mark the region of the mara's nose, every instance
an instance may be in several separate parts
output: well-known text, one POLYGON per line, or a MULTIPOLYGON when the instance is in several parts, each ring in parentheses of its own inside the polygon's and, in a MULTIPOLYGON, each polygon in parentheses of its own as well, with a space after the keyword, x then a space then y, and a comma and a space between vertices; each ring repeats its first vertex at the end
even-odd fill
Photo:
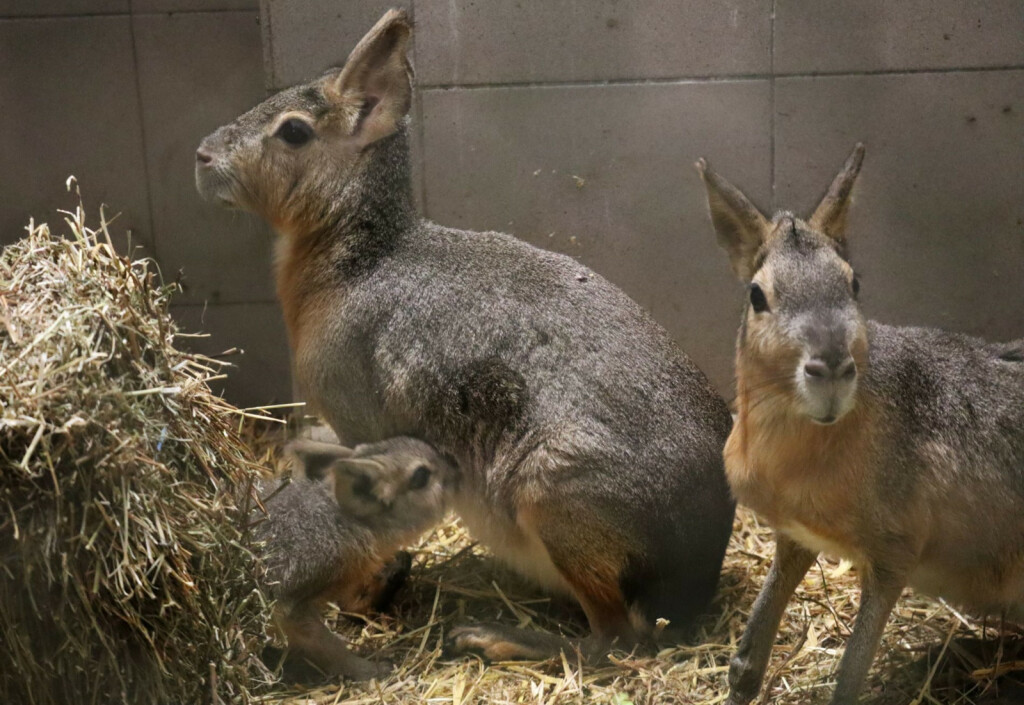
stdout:
POLYGON ((811 380, 827 381, 832 380, 844 380, 848 381, 854 379, 856 375, 856 363, 852 357, 848 356, 842 359, 828 360, 818 357, 809 359, 804 366, 804 375, 811 380))
POLYGON ((196 159, 197 163, 206 165, 211 163, 214 157, 203 147, 199 147, 196 151, 196 159))

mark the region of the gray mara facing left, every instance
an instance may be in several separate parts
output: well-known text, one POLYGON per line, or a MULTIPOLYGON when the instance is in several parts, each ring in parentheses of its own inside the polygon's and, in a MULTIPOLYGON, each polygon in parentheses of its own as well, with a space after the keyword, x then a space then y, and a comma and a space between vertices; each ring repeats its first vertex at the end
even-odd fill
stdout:
MULTIPOLYGON (((412 75, 406 52, 412 29, 405 12, 390 11, 355 47, 344 66, 310 82, 281 92, 206 138, 197 153, 197 185, 206 198, 263 215, 278 232, 277 287, 289 332, 297 376, 308 397, 346 445, 411 435, 453 455, 461 472, 452 502, 473 535, 521 573, 580 601, 598 642, 631 643, 648 634, 659 616, 684 630, 705 610, 714 595, 734 513, 720 453, 731 424, 727 407, 698 369, 654 321, 620 290, 568 257, 534 248, 506 234, 453 230, 419 219, 411 195, 407 116, 412 96, 412 75)), ((455 650, 475 650, 497 659, 554 655, 566 644, 558 638, 469 626, 453 634, 455 650)))
POLYGON ((730 705, 744 705, 757 696, 787 601, 821 550, 853 560, 861 574, 862 599, 855 627, 841 662, 833 704, 855 704, 889 615, 905 585, 987 613, 1005 611, 1024 618, 1024 340, 1002 345, 931 329, 888 326, 863 319, 858 304, 859 283, 848 257, 845 221, 864 150, 859 144, 812 216, 806 222, 785 211, 768 221, 740 191, 700 163, 715 231, 738 276, 748 285, 748 300, 737 342, 737 421, 725 447, 726 471, 735 496, 767 519, 776 530, 776 557, 730 668, 730 705))

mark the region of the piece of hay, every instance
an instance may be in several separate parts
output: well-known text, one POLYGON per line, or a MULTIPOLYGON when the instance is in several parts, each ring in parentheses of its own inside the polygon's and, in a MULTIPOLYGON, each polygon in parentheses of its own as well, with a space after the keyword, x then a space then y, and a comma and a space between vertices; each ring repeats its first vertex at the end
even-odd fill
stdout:
POLYGON ((245 522, 252 483, 261 470, 238 434, 239 411, 211 393, 207 383, 221 373, 222 363, 178 350, 167 304, 173 287, 163 285, 151 260, 131 261, 115 254, 104 222, 96 232, 86 228, 81 208, 67 216, 68 239, 52 237, 46 225, 30 226, 28 236, 5 248, 0 258, 0 702, 33 705, 76 703, 199 703, 248 702, 271 677, 256 655, 264 638, 268 608, 255 586, 255 563, 245 522))

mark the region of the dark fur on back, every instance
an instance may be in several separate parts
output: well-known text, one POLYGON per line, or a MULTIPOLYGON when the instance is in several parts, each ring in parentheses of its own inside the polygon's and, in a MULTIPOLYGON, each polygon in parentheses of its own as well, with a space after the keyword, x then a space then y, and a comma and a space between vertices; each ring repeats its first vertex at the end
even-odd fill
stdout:
MULTIPOLYGON (((971 533, 978 532, 1003 545, 979 551, 977 566, 979 570, 990 555, 1024 555, 1024 536, 1006 530, 1000 506, 1015 515, 1014 507, 1024 507, 1024 364, 1014 358, 1022 343, 992 344, 980 338, 933 329, 889 326, 869 321, 870 365, 864 381, 866 392, 885 405, 889 446, 907 470, 885 475, 886 487, 905 496, 920 491, 922 483, 937 495, 947 493, 946 503, 965 503, 964 512, 979 511, 970 519, 971 533), (972 487, 976 496, 957 488, 972 487)), ((969 594, 956 595, 960 602, 984 611, 1013 606, 976 603, 969 594)))

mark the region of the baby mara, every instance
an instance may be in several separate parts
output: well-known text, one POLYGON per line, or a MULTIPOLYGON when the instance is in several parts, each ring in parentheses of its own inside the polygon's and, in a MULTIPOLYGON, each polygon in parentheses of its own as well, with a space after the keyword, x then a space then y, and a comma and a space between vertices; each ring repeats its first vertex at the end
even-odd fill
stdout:
POLYGON ((889 614, 905 585, 989 613, 1007 611, 1020 618, 1024 604, 1024 340, 1004 345, 930 329, 886 326, 863 318, 858 304, 859 282, 849 261, 845 225, 852 190, 865 152, 858 144, 813 215, 806 222, 785 211, 768 221, 740 191, 700 163, 717 240, 729 255, 734 272, 748 285, 748 301, 737 340, 737 420, 725 446, 726 473, 735 496, 769 520, 776 530, 776 557, 730 669, 731 705, 743 705, 757 696, 786 603, 820 551, 848 558, 859 567, 862 586, 861 608, 839 669, 833 704, 856 703, 889 614))
POLYGON ((395 550, 410 543, 442 518, 444 511, 444 483, 453 478, 453 466, 426 443, 409 438, 397 437, 378 443, 357 446, 354 450, 331 444, 297 441, 288 446, 296 465, 291 481, 273 481, 259 488, 265 515, 259 510, 254 530, 256 539, 263 543, 267 572, 264 586, 275 600, 274 627, 287 639, 289 648, 329 676, 343 676, 363 680, 386 674, 391 667, 363 659, 347 649, 345 641, 322 622, 322 611, 328 601, 336 603, 342 611, 361 614, 384 609, 407 576, 410 568, 410 555, 395 550))

